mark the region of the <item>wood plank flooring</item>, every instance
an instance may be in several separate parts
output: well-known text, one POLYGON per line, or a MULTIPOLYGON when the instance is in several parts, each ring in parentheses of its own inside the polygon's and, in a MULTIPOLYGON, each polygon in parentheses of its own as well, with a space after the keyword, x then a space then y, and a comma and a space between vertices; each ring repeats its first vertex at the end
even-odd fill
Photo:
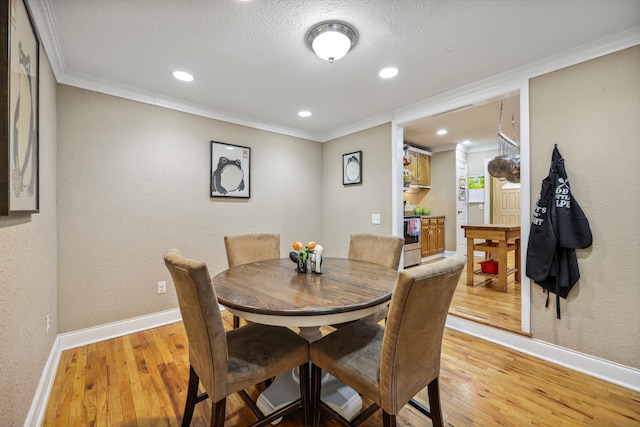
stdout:
MULTIPOLYGON (((442 406, 447 425, 458 427, 493 426, 640 426, 640 394, 452 330, 446 330, 443 342, 440 382, 442 406)), ((45 414, 44 426, 124 426, 180 426, 188 379, 188 345, 182 322, 168 325, 64 351, 62 355, 45 414)), ((227 426, 246 426, 255 419, 236 394, 227 399, 227 426)), ((431 426, 430 421, 408 406, 399 413, 398 426, 431 426)), ((209 426, 210 406, 208 401, 197 404, 192 426, 209 426)), ((286 416, 278 427, 301 427, 301 412, 286 416)), ((382 425, 379 411, 361 426, 370 427, 382 425)), ((231 327, 231 317, 228 312, 223 312, 226 326, 231 327)), ((417 398, 428 403, 426 389, 417 398)), ((261 390, 254 388, 249 392, 255 399, 261 390)), ((321 426, 327 427, 336 425, 322 421, 321 426)))
MULTIPOLYGON (((466 265, 457 286, 450 308, 449 314, 464 318, 494 327, 514 332, 521 333, 521 287, 519 282, 515 282, 513 274, 508 276, 506 293, 497 291, 497 278, 486 277, 478 275, 474 275, 474 286, 466 286, 466 265)), ((474 260, 474 269, 480 269, 480 262, 485 259, 477 256, 474 260)), ((510 252, 508 260, 510 266, 514 265, 513 252, 510 252)))

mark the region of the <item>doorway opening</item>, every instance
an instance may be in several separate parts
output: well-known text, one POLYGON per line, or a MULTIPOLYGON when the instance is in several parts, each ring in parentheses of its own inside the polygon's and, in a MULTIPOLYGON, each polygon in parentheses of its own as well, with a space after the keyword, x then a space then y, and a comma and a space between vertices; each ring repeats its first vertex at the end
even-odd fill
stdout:
MULTIPOLYGON (((443 196, 442 188, 436 188, 438 177, 432 175, 432 188, 425 193, 420 204, 438 212, 432 204, 448 204, 448 208, 439 210, 451 215, 451 225, 447 230, 445 255, 460 252, 466 254, 466 240, 459 231, 456 222, 462 216, 468 225, 491 224, 521 225, 523 197, 528 199, 528 191, 522 192, 521 188, 528 185, 528 177, 523 178, 524 183, 515 184, 493 178, 489 175, 487 164, 493 158, 499 155, 498 136, 500 105, 504 105, 505 117, 509 118, 502 127, 511 129, 511 117, 513 117, 515 139, 521 142, 521 90, 439 114, 433 114, 406 124, 402 129, 403 141, 429 150, 433 153, 431 159, 434 173, 447 168, 457 171, 450 190, 445 190, 448 196, 443 196), (471 197, 472 190, 469 185, 465 185, 464 208, 460 207, 461 197, 459 177, 460 161, 467 164, 467 177, 484 177, 484 197, 471 197), (446 141, 436 135, 437 130, 447 128, 450 138, 446 141), (439 161, 452 162, 444 167, 438 165, 439 161)), ((451 305, 450 314, 497 328, 524 334, 528 333, 529 323, 521 321, 530 314, 527 305, 530 298, 522 296, 528 291, 528 282, 524 291, 521 283, 515 281, 515 273, 508 277, 507 292, 497 291, 497 279, 487 276, 475 277, 473 286, 466 285, 466 272, 464 272, 451 305)), ((485 260, 485 253, 475 253, 474 258, 474 269, 480 269, 480 262, 485 260)), ((508 264, 515 265, 514 252, 509 252, 508 264)), ((528 115, 525 102, 523 112, 528 115)), ((520 160, 528 162, 526 156, 520 160)), ((524 124, 528 130, 528 121, 524 124)), ((529 165, 523 165, 525 171, 529 165)))

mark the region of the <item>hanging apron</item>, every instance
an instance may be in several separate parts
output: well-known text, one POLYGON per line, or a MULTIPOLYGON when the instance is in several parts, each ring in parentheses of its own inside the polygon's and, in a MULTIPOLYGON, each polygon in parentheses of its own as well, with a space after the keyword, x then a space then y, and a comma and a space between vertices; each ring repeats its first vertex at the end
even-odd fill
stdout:
POLYGON ((526 258, 526 275, 541 286, 547 294, 546 306, 548 306, 550 291, 556 295, 557 318, 560 319, 560 297, 566 298, 573 286, 578 282, 580 275, 575 249, 589 247, 592 243, 592 235, 587 218, 572 194, 565 168, 564 161, 555 145, 553 152, 549 174, 542 182, 541 190, 533 213, 526 258))

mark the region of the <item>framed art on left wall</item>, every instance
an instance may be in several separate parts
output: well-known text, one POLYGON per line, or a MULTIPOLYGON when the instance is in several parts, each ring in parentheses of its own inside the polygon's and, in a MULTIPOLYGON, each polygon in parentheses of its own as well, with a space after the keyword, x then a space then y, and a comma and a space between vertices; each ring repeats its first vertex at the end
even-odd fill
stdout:
POLYGON ((3 4, 0 8, 0 43, 7 56, 0 61, 0 75, 3 80, 0 87, 0 215, 8 215, 14 213, 39 213, 39 43, 28 8, 24 0, 12 0, 3 4))

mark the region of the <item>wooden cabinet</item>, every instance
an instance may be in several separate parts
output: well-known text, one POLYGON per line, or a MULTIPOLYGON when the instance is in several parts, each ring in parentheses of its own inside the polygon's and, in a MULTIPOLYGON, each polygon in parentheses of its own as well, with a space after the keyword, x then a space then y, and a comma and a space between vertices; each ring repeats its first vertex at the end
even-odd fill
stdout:
POLYGON ((445 217, 437 217, 436 236, 437 234, 436 241, 436 253, 444 253, 445 249, 445 217))
POLYGON ((422 217, 422 223, 421 230, 421 256, 424 257, 430 256, 430 246, 429 242, 430 238, 430 219, 422 217))
POLYGON ((426 151, 419 151, 415 149, 408 149, 408 155, 411 162, 407 168, 412 179, 410 184, 415 186, 424 187, 431 187, 431 155, 426 151))
POLYGON ((422 243, 421 247, 422 251, 422 257, 426 257, 445 252, 445 217, 423 217, 422 222, 421 235, 422 243))
POLYGON ((431 173, 431 156, 423 153, 418 153, 417 172, 415 183, 416 185, 425 186, 431 186, 430 171, 431 173))

